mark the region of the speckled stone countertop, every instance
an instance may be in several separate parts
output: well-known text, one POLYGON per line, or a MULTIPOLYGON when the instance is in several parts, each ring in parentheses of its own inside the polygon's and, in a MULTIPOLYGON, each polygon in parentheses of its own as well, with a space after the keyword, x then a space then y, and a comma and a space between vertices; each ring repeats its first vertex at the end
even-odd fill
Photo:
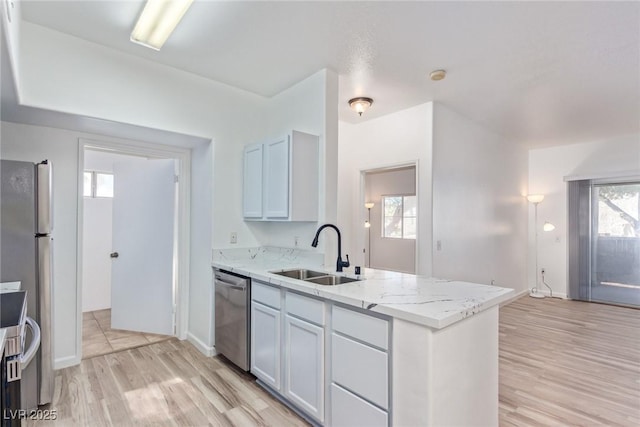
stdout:
POLYGON ((495 286, 425 277, 402 273, 371 269, 364 269, 362 276, 353 276, 352 269, 344 275, 351 277, 360 277, 360 281, 331 286, 321 285, 276 275, 274 272, 295 268, 307 268, 315 270, 332 272, 322 266, 323 254, 293 249, 264 247, 256 248, 214 250, 212 263, 213 267, 241 274, 263 282, 379 313, 430 327, 436 329, 440 329, 508 300, 513 296, 515 290, 495 286))

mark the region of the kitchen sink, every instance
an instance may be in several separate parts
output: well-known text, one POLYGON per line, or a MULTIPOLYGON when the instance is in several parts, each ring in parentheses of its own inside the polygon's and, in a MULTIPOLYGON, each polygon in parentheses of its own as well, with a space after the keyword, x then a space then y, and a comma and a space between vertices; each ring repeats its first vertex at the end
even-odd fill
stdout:
POLYGON ((294 270, 288 270, 284 271, 272 272, 274 274, 296 279, 303 280, 309 280, 307 279, 323 276, 327 276, 329 273, 303 269, 296 269, 294 270))
POLYGON ((328 273, 304 269, 292 269, 294 270, 277 271, 273 271, 270 273, 290 278, 306 281, 311 283, 330 286, 359 281, 358 279, 351 278, 343 276, 339 276, 328 273))
POLYGON ((358 279, 351 278, 343 276, 327 275, 325 276, 308 279, 306 281, 317 284, 323 285, 327 285, 331 286, 358 281, 358 279))

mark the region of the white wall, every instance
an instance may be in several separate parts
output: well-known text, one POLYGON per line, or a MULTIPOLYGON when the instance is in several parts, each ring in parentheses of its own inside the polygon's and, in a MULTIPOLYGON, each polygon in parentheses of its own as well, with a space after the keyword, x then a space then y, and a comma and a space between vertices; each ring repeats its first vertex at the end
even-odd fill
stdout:
MULTIPOLYGON (((21 11, 21 5, 19 1, 3 1, 0 7, 2 14, 2 23, 3 31, 2 38, 6 43, 7 52, 8 58, 3 58, 3 61, 8 59, 10 67, 14 85, 19 88, 20 82, 20 61, 21 28, 22 24, 21 11)), ((4 45, 2 48, 4 53, 4 45)))
MULTIPOLYGON (((193 303, 189 313, 189 336, 206 347, 212 346, 211 263, 211 247, 227 245, 229 232, 238 231, 247 247, 259 244, 242 219, 241 208, 241 147, 264 136, 265 98, 185 72, 161 65, 27 22, 23 22, 21 49, 21 101, 24 105, 191 135, 197 135, 212 140, 211 146, 194 150, 192 161, 192 234, 190 253, 190 299, 193 303)), ((61 322, 65 329, 59 333, 61 342, 56 348, 57 357, 64 357, 77 351, 79 344, 71 342, 71 329, 75 322, 61 322)), ((60 299, 55 311, 67 313, 73 310, 71 293, 60 299)), ((71 257, 65 269, 75 269, 75 257, 71 257)))
MULTIPOLYGON (((325 253, 332 267, 335 259, 336 238, 333 233, 323 233, 318 248, 314 249, 310 246, 319 224, 335 221, 336 190, 335 185, 335 171, 337 167, 337 136, 335 131, 330 128, 332 122, 337 124, 337 102, 334 101, 337 96, 337 74, 328 70, 321 70, 270 99, 267 105, 267 127, 262 139, 276 138, 293 130, 297 130, 319 136, 320 148, 320 177, 318 222, 308 223, 251 222, 247 223, 257 240, 264 245, 287 247, 294 247, 294 238, 299 237, 299 248, 325 253)), ((242 235, 238 235, 239 246, 245 243, 242 235)))
MULTIPOLYGON (((579 176, 585 179, 617 175, 626 173, 640 175, 640 135, 628 135, 607 140, 539 149, 529 150, 529 193, 544 194, 546 199, 538 205, 538 220, 540 227, 546 220, 557 226, 553 232, 539 231, 538 266, 546 269, 545 279, 554 291, 554 295, 565 296, 567 292, 567 250, 566 246, 567 230, 567 198, 565 176, 579 176)), ((534 220, 533 207, 529 208, 529 258, 528 279, 529 287, 533 287, 535 283, 534 220)))
POLYGON ((369 237, 369 246, 370 268, 415 273, 415 263, 416 241, 412 239, 382 238, 382 232, 383 228, 382 219, 383 208, 382 203, 382 196, 389 195, 415 195, 416 185, 416 174, 415 167, 368 173, 365 176, 365 201, 375 203, 371 211, 371 228, 365 231, 369 237))
POLYGON ((419 208, 417 251, 417 274, 431 275, 432 209, 431 177, 432 157, 432 103, 427 103, 355 125, 343 122, 339 122, 339 160, 338 180, 339 184, 338 199, 338 224, 343 232, 343 253, 349 253, 352 260, 352 265, 364 265, 364 255, 362 251, 365 240, 366 229, 362 226, 366 217, 362 172, 392 166, 404 165, 417 162, 418 185, 417 190, 419 208))
POLYGON ((527 150, 494 134, 441 104, 436 103, 434 109, 433 164, 433 276, 489 284, 494 279, 496 285, 521 290, 526 289, 527 203, 523 195, 527 195, 527 150), (442 249, 436 248, 439 240, 442 249))
MULTIPOLYGON (((318 134, 324 139, 324 163, 323 196, 327 201, 323 220, 336 221, 336 204, 331 202, 336 196, 337 142, 337 74, 323 70, 271 100, 185 72, 155 63, 24 21, 22 27, 22 63, 20 99, 24 105, 191 135, 198 135, 212 140, 211 146, 194 149, 192 161, 192 235, 191 243, 189 335, 202 348, 211 348, 213 335, 210 256, 212 247, 229 247, 229 232, 237 231, 239 246, 254 246, 282 239, 282 229, 267 230, 267 234, 254 233, 242 219, 242 182, 241 178, 242 147, 283 129, 299 126, 318 134), (307 100, 311 92, 314 101, 312 108, 307 100)), ((293 226, 284 231, 288 241, 299 232, 293 226)), ((61 312, 72 309, 63 303, 61 312)))

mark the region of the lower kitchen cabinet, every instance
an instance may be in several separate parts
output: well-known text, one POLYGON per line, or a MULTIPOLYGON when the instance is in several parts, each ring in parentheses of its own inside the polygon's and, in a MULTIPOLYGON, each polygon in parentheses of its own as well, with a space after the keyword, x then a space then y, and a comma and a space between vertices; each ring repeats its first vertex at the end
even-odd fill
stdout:
POLYGON ((294 404, 321 423, 324 422, 324 328, 286 314, 285 319, 285 373, 284 394, 294 404))
POLYGON ((251 307, 251 372, 267 385, 277 391, 281 391, 281 374, 280 370, 281 360, 281 315, 280 311, 252 300, 251 307))
POLYGON ((375 406, 341 387, 335 384, 331 384, 331 426, 336 427, 386 427, 389 425, 388 418, 388 413, 375 406))
POLYGON ((366 427, 389 426, 391 406, 389 393, 390 327, 388 319, 331 303, 325 300, 282 289, 253 279, 252 284, 251 322, 251 372, 266 386, 315 424, 333 426, 366 427))

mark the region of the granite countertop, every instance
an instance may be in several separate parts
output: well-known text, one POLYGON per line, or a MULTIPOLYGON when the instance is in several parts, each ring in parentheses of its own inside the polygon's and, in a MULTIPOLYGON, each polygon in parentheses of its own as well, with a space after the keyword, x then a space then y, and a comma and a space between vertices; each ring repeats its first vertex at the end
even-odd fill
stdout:
MULTIPOLYGON (((273 248, 253 248, 214 251, 212 266, 285 288, 290 289, 427 326, 436 329, 441 329, 470 316, 506 301, 513 296, 515 290, 495 286, 425 277, 402 273, 364 268, 364 274, 358 277, 364 280, 333 286, 319 285, 274 274, 272 272, 295 268, 306 268, 330 272, 322 267, 321 254, 293 249, 273 248)), ((344 275, 356 278, 348 272, 344 275)))

